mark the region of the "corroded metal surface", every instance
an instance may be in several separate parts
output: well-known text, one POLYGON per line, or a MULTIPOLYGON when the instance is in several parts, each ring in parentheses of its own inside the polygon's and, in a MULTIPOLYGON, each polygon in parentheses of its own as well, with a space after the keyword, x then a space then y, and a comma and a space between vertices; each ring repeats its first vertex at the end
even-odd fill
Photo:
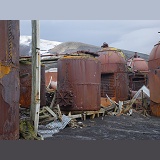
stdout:
POLYGON ((113 73, 108 73, 110 74, 101 74, 101 97, 106 97, 106 92, 109 97, 114 97, 115 95, 115 88, 116 90, 115 86, 114 75, 113 73))
POLYGON ((109 46, 109 48, 98 52, 100 56, 97 58, 100 60, 101 64, 101 73, 109 73, 122 72, 126 71, 126 64, 125 55, 120 51, 114 48, 110 48, 109 46))
MULTIPOLYGON (((20 103, 21 107, 30 108, 31 104, 31 97, 32 81, 32 72, 31 63, 29 62, 21 62, 20 65, 20 103)), ((41 65, 41 91, 40 96, 41 100, 40 105, 43 106, 46 104, 45 95, 45 87, 46 89, 45 82, 45 66, 43 65, 41 65)))
POLYGON ((153 103, 150 104, 152 112, 154 112, 154 115, 160 116, 160 87, 159 89, 160 81, 160 43, 156 44, 158 45, 155 45, 150 54, 149 59, 148 65, 149 67, 149 83, 150 93, 150 97, 151 101, 152 101, 157 105, 153 105, 153 103), (155 111, 156 109, 156 113, 155 115, 155 111))
POLYGON ((127 73, 126 62, 124 54, 119 50, 115 48, 107 47, 98 52, 100 56, 97 58, 100 60, 101 64, 101 97, 106 97, 106 93, 110 98, 115 98, 116 101, 122 100, 121 101, 129 99, 128 98, 128 94, 129 90, 128 85, 128 77, 127 73))
POLYGON ((0 139, 13 140, 15 140, 19 138, 19 94, 20 90, 19 81, 19 34, 20 36, 19 27, 19 21, 13 21, 10 20, 6 21, 0 21, 0 139))
POLYGON ((152 101, 150 101, 150 104, 151 114, 154 116, 160 117, 160 103, 156 103, 152 101))
POLYGON ((68 58, 66 57, 59 60, 58 61, 58 79, 57 84, 58 82, 57 95, 57 101, 56 103, 60 105, 61 110, 72 111, 80 111, 95 110, 99 110, 100 108, 100 63, 97 59, 89 57, 81 56, 73 56, 68 58))
POLYGON ((144 74, 140 73, 128 73, 129 79, 129 88, 133 91, 138 91, 143 85, 148 86, 148 73, 142 73, 144 74))

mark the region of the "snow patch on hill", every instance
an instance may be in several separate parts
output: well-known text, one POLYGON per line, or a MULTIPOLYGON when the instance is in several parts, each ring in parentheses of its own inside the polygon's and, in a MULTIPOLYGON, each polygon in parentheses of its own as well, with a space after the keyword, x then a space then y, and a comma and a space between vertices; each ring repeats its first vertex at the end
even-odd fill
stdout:
MULTIPOLYGON (((23 56, 29 56, 31 55, 32 45, 32 40, 31 36, 20 36, 20 55, 23 56)), ((40 39, 40 46, 41 54, 49 54, 49 52, 48 51, 58 45, 62 43, 62 42, 55 41, 51 41, 42 39, 40 39)))

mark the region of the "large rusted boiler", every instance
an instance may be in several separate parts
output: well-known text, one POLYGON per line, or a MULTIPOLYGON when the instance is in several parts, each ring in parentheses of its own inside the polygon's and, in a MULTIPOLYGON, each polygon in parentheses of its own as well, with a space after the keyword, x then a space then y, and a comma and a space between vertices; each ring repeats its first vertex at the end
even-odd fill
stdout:
POLYGON ((160 41, 159 43, 155 45, 150 54, 148 63, 149 69, 149 81, 150 97, 150 101, 151 99, 150 106, 151 110, 153 115, 158 116, 160 116, 160 41))
POLYGON ((101 104, 103 104, 103 99, 106 98, 106 94, 111 98, 116 101, 123 101, 128 99, 128 91, 129 93, 128 84, 128 78, 127 73, 126 62, 125 57, 121 50, 115 49, 117 48, 109 47, 107 44, 106 46, 102 46, 102 50, 97 53, 101 56, 98 57, 99 61, 100 59, 101 65, 101 104))
MULTIPOLYGON (((93 57, 89 56, 90 52, 86 52, 87 53, 86 57, 85 55, 81 56, 67 56, 62 58, 58 60, 58 71, 57 92, 57 102, 60 106, 61 110, 66 111, 92 111, 99 110, 100 108, 100 62, 96 59, 93 57)), ((84 55, 86 53, 84 52, 83 52, 84 55)))
POLYGON ((148 86, 148 63, 143 59, 138 56, 136 52, 135 54, 132 58, 128 59, 127 64, 128 68, 129 82, 129 86, 132 91, 137 91, 144 85, 148 86))
MULTIPOLYGON (((31 104, 31 98, 32 82, 32 71, 31 62, 25 61, 20 61, 20 106, 26 108, 30 108, 31 104)), ((45 79, 45 66, 43 65, 41 65, 41 84, 40 101, 40 106, 44 106, 46 103, 45 94, 46 90, 45 79)))
POLYGON ((0 23, 0 140, 15 140, 19 138, 19 97, 20 93, 19 78, 19 38, 20 34, 19 27, 19 21, 15 20, 1 20, 0 23))

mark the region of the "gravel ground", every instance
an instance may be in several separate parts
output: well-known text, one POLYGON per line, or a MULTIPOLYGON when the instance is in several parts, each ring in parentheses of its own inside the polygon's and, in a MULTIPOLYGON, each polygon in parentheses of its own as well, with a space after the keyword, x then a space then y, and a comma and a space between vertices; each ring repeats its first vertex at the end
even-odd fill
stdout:
POLYGON ((47 138, 44 140, 160 140, 160 118, 154 117, 145 117, 135 112, 130 116, 126 115, 116 116, 112 116, 106 115, 105 117, 101 117, 93 119, 92 120, 88 118, 88 119, 84 121, 78 120, 76 121, 82 121, 85 126, 80 128, 76 128, 74 129, 70 127, 67 127, 59 132, 59 133, 54 134, 52 138, 47 138))

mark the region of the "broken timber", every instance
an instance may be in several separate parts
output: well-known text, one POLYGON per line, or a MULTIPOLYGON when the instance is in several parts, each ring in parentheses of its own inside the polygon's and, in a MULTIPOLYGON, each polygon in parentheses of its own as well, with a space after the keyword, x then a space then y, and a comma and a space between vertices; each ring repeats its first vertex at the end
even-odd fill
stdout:
POLYGON ((99 117, 100 115, 104 116, 105 114, 105 109, 103 108, 99 109, 101 110, 95 111, 80 111, 66 112, 62 111, 62 113, 67 115, 69 117, 73 119, 80 118, 83 120, 86 120, 87 117, 90 117, 90 119, 94 119, 95 117, 99 117))

